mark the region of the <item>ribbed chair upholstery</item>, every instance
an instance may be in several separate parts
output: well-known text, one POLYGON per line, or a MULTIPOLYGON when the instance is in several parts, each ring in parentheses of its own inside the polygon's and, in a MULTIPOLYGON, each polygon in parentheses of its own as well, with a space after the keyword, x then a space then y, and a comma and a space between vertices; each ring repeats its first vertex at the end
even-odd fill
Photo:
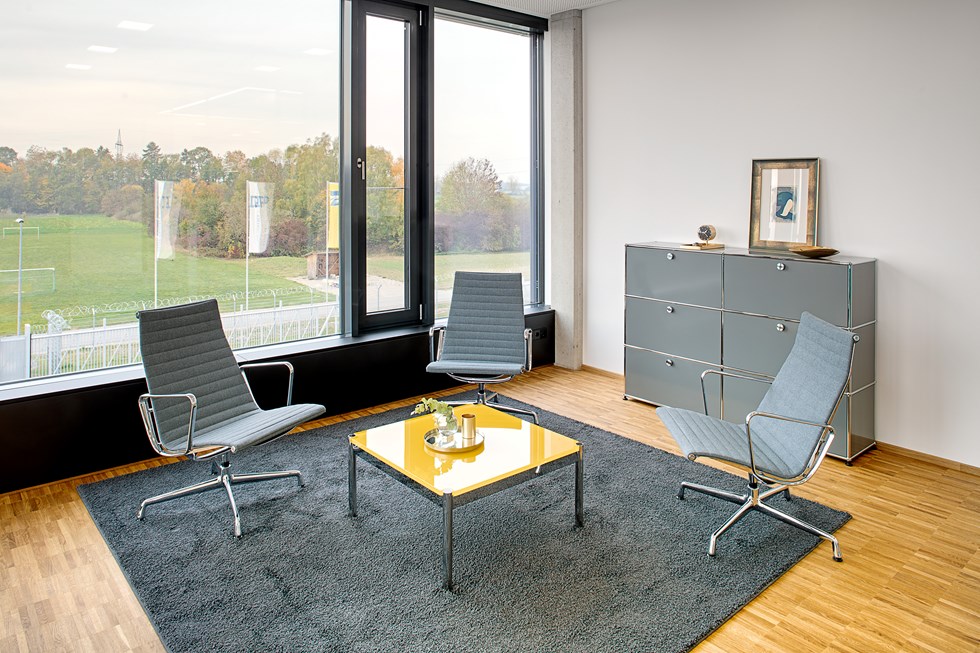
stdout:
POLYGON ((525 329, 521 273, 496 273, 456 271, 449 317, 445 326, 434 327, 431 331, 430 361, 426 370, 435 373, 444 373, 461 382, 477 384, 477 403, 493 402, 495 407, 510 412, 530 416, 537 425, 537 415, 533 412, 497 403, 497 393, 486 394, 486 385, 504 382, 531 369, 531 329, 525 329))
POLYGON ((235 536, 241 536, 240 518, 232 489, 233 484, 294 477, 303 485, 302 474, 296 470, 247 474, 232 474, 228 454, 276 439, 299 425, 324 413, 324 407, 316 404, 291 405, 293 369, 288 362, 276 362, 239 365, 225 337, 217 304, 212 300, 138 312, 140 345, 148 392, 140 397, 139 404, 150 443, 159 454, 165 456, 188 456, 193 459, 210 460, 215 477, 194 485, 149 498, 142 502, 137 515, 142 520, 146 506, 217 488, 224 487, 232 508, 235 536), (242 368, 280 365, 289 374, 285 406, 262 411, 256 403, 242 368))
POLYGON ((682 483, 678 496, 683 499, 686 488, 740 504, 739 510, 710 538, 709 555, 715 555, 718 537, 750 511, 758 510, 832 542, 834 559, 841 560, 839 543, 834 536, 762 502, 782 492, 789 499, 789 487, 801 484, 810 479, 820 465, 834 437, 830 424, 847 384, 857 337, 804 311, 793 347, 775 378, 710 371, 701 377, 711 374, 772 383, 758 408, 747 416, 744 424, 735 424, 692 411, 669 407, 658 407, 657 413, 689 459, 693 460, 703 456, 732 463, 748 469, 749 493, 742 495, 686 482, 682 483))

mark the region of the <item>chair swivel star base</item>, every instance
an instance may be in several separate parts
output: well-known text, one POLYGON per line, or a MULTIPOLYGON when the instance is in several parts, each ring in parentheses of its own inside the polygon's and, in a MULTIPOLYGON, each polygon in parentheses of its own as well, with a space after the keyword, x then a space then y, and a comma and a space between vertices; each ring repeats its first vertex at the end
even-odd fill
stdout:
POLYGON ((752 510, 757 510, 772 517, 831 542, 834 560, 839 562, 843 561, 839 543, 836 537, 817 527, 763 502, 767 499, 783 493, 787 501, 791 500, 790 489, 784 485, 769 486, 759 481, 753 481, 750 476, 748 486, 749 494, 738 494, 712 487, 683 481, 677 495, 679 499, 685 499, 685 490, 691 490, 741 505, 739 509, 717 530, 711 535, 708 550, 709 556, 716 556, 717 539, 752 510), (759 490, 765 486, 764 492, 759 490))
POLYGON ((477 392, 476 401, 450 401, 446 403, 452 406, 460 406, 472 404, 476 404, 489 405, 498 410, 525 416, 530 417, 535 425, 539 424, 538 417, 536 413, 532 411, 499 403, 498 398, 498 393, 494 392, 488 393, 485 387, 487 383, 495 383, 510 380, 511 377, 502 378, 498 380, 483 380, 479 381, 472 379, 468 379, 449 374, 450 377, 465 383, 473 383, 477 384, 477 392))
POLYGON ((143 520, 146 507, 150 505, 161 503, 223 487, 226 491, 232 512, 234 521, 233 530, 235 537, 241 537, 242 533, 239 513, 232 486, 238 484, 250 483, 287 478, 296 478, 299 486, 304 487, 305 481, 300 470, 290 470, 241 474, 232 474, 231 465, 226 452, 221 454, 220 460, 213 461, 212 468, 212 473, 218 476, 196 484, 148 498, 141 502, 136 519, 143 520))

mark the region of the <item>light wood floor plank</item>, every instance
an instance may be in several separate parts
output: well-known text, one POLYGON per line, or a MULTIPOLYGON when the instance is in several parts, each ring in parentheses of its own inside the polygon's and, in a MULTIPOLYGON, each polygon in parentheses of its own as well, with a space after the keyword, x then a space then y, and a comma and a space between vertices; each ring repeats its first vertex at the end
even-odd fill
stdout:
MULTIPOLYGON (((851 513, 854 518, 838 532, 846 562, 835 563, 825 542, 698 646, 698 653, 823 652, 873 653, 895 651, 949 653, 980 652, 980 477, 973 468, 886 446, 859 457, 851 467, 829 458, 813 480, 797 493, 851 513)), ((74 489, 77 485, 169 463, 161 458, 0 496, 0 651, 134 651, 161 653, 164 648, 74 489)), ((502 386, 507 395, 674 453, 680 452, 650 405, 622 399, 623 378, 593 370, 571 371, 545 366, 502 386)), ((303 430, 414 403, 413 399, 309 423, 303 430)), ((707 555, 689 564, 712 564, 707 555)))

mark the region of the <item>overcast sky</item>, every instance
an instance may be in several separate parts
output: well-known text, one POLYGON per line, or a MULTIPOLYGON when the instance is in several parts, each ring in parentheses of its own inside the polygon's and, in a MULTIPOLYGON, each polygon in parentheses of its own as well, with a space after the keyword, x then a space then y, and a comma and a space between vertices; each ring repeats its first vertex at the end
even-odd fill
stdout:
MULTIPOLYGON (((234 3, 205 3, 198 1, 103 0, 93 3, 63 0, 32 0, 7 4, 0 30, 0 86, 3 90, 0 142, 24 154, 31 144, 51 149, 105 146, 112 150, 120 129, 125 153, 138 153, 153 140, 168 154, 203 145, 219 155, 239 149, 252 156, 339 130, 339 2, 332 0, 241 1, 234 3), (119 28, 123 20, 152 26, 144 30, 119 28), (90 47, 116 49, 112 53, 93 51, 90 47)), ((436 168, 439 175, 455 161, 468 156, 491 159, 502 179, 528 180, 529 105, 528 38, 446 21, 436 22, 436 168)), ((371 143, 400 153, 399 108, 388 93, 368 97, 371 143)), ((368 70, 394 72, 390 62, 398 59, 400 45, 396 39, 379 39, 369 52, 368 70)))

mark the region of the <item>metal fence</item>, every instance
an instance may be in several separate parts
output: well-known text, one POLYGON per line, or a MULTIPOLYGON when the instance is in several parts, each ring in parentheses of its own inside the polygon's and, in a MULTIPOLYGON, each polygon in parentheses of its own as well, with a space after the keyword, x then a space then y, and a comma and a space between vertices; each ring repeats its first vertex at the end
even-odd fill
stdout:
MULTIPOLYGON (((120 325, 104 325, 96 328, 72 329, 57 333, 32 333, 28 327, 24 335, 0 338, 0 383, 67 373, 87 371, 141 363, 137 322, 120 325)), ((319 337, 339 332, 339 310, 336 302, 296 306, 278 306, 272 308, 228 313, 221 315, 224 329, 231 347, 237 349, 319 337)))

